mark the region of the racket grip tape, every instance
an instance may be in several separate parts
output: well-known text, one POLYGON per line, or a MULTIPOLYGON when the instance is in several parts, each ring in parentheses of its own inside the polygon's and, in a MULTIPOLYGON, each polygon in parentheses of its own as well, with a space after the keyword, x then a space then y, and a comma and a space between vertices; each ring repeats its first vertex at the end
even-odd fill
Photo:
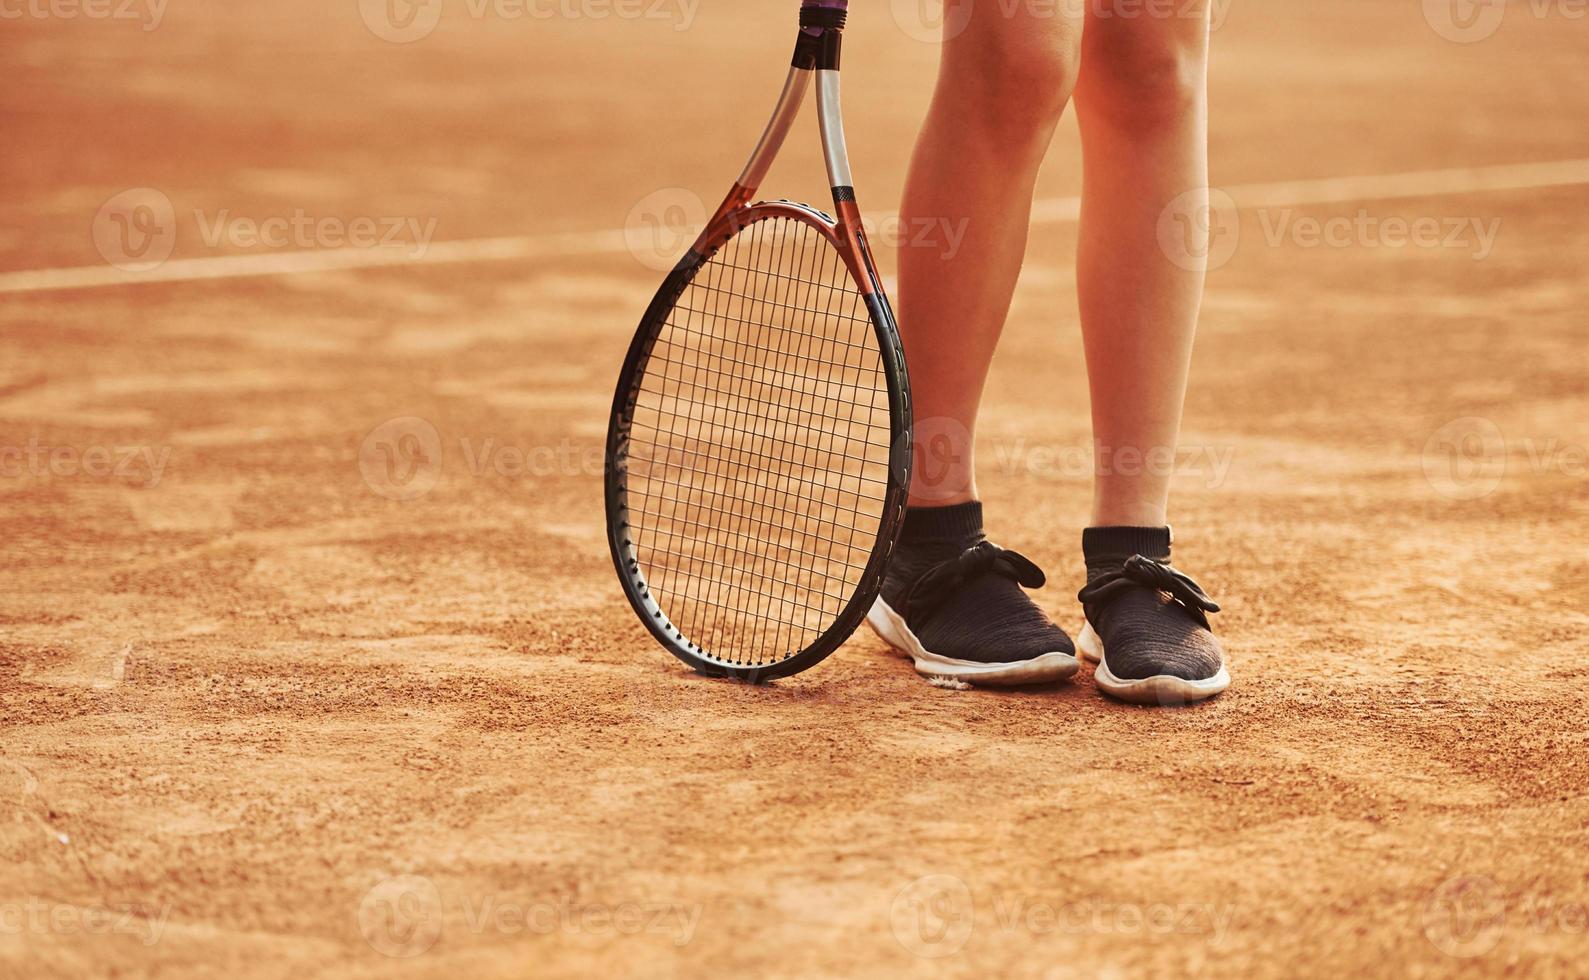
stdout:
POLYGON ((803 0, 800 13, 800 27, 805 28, 826 28, 842 30, 845 25, 848 0, 803 0))

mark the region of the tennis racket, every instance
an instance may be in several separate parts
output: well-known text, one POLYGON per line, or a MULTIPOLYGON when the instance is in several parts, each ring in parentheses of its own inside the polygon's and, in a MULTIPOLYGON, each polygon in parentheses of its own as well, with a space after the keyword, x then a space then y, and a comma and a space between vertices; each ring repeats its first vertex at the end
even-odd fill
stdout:
POLYGON ((643 623, 666 649, 700 672, 756 682, 796 673, 824 659, 855 630, 878 595, 886 562, 899 533, 910 466, 910 404, 904 359, 894 318, 873 263, 854 194, 840 111, 838 62, 848 0, 804 0, 792 65, 766 128, 738 179, 644 313, 617 382, 608 437, 605 495, 610 549, 625 594, 643 623), (837 218, 808 205, 786 201, 750 203, 781 147, 814 77, 821 140, 837 218))

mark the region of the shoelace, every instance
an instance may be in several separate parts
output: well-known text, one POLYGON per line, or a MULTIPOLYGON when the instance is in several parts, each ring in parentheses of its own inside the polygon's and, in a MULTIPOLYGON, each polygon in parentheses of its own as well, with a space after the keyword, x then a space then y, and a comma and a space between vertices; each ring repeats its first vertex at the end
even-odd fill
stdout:
POLYGON ((1206 614, 1218 612, 1220 608, 1192 578, 1167 564, 1139 555, 1127 559, 1120 571, 1109 572, 1090 582, 1078 592, 1078 599, 1084 606, 1103 604, 1136 587, 1145 587, 1165 594, 1186 608, 1206 629, 1209 625, 1206 614))
POLYGON ((946 599, 966 583, 982 575, 992 573, 1004 576, 1027 588, 1042 588, 1047 578, 1037 565, 1017 552, 1002 548, 989 541, 983 541, 963 551, 957 558, 938 563, 917 578, 905 595, 899 615, 908 619, 913 612, 930 614, 946 599))

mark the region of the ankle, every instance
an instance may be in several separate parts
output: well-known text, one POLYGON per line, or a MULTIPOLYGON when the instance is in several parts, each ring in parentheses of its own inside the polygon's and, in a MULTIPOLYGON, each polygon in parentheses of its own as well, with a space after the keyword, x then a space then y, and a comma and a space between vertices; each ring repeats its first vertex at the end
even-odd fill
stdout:
POLYGON ((1167 525, 1167 502, 1162 500, 1142 500, 1128 499, 1110 500, 1095 498, 1089 524, 1096 527, 1161 527, 1167 525))

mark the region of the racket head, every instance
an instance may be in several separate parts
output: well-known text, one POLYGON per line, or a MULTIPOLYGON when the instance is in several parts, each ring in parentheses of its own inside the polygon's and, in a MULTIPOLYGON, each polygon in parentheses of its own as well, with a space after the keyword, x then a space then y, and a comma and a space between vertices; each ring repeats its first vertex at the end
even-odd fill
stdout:
POLYGON ((637 328, 616 387, 608 437, 605 493, 609 543, 616 571, 635 613, 663 647, 699 672, 757 682, 797 673, 823 660, 854 632, 875 600, 902 521, 910 463, 910 408, 908 382, 896 324, 859 232, 806 205, 781 200, 737 207, 719 215, 664 281, 637 328))

